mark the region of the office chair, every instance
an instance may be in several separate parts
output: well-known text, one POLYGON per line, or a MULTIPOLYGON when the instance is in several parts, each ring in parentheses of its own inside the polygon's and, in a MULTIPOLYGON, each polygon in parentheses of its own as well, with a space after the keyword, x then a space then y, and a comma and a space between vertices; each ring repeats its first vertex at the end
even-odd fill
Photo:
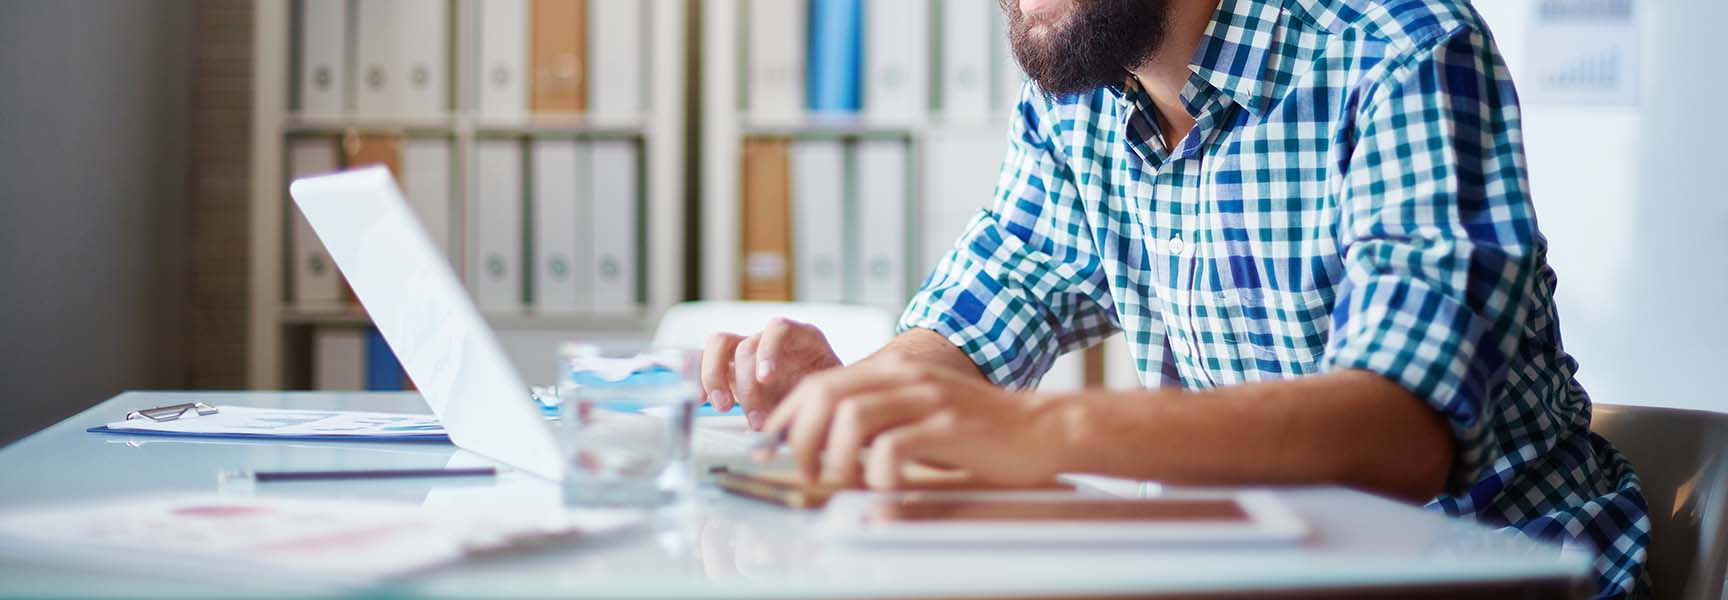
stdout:
POLYGON ((1648 565, 1656 599, 1719 600, 1723 597, 1725 569, 1728 565, 1728 414, 1667 408, 1595 404, 1592 428, 1627 456, 1640 478, 1650 510, 1651 532, 1648 565))

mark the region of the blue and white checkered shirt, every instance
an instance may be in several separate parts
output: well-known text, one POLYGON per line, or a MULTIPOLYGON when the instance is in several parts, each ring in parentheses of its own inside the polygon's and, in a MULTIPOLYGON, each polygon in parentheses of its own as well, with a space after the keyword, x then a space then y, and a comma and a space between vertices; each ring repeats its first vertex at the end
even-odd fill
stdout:
POLYGON ((963 349, 997 384, 1033 386, 1058 356, 1125 332, 1144 385, 1198 389, 1352 369, 1381 373, 1425 401, 1451 424, 1458 451, 1445 493, 1428 504, 1434 510, 1594 549, 1604 598, 1641 594, 1649 524, 1638 481, 1620 454, 1589 430, 1590 399, 1572 377, 1578 365, 1562 348, 1553 299, 1555 283, 1529 197, 1517 94, 1487 30, 1465 0, 1223 0, 1196 53, 1182 98, 1198 125, 1174 148, 1165 148, 1150 101, 1134 82, 1073 96, 1049 97, 1028 86, 1017 109, 992 209, 980 211, 907 308, 900 327, 932 329, 963 349))

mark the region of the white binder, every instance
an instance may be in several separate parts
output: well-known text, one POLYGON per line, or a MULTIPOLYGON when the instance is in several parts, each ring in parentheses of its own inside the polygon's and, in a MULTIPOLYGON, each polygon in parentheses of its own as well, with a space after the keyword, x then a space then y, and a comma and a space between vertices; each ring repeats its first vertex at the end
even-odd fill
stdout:
POLYGON ((350 327, 319 327, 314 332, 312 386, 315 390, 328 391, 357 391, 365 389, 365 350, 366 342, 364 330, 350 327))
POLYGON ((642 111, 644 96, 644 68, 648 63, 644 14, 647 2, 640 0, 588 0, 590 32, 589 108, 592 115, 599 118, 636 116, 642 111))
POLYGON ((807 0, 746 0, 746 76, 747 112, 755 119, 773 121, 794 120, 803 114, 805 106, 805 69, 807 37, 807 0))
POLYGON ((1077 391, 1084 388, 1084 352, 1077 350, 1057 358, 1042 378, 1037 388, 1041 392, 1077 391))
MULTIPOLYGON (((793 246, 792 250, 795 300, 805 302, 842 302, 845 298, 844 270, 846 237, 843 225, 846 173, 845 148, 841 140, 831 139, 796 140, 791 146, 793 246)), ((866 236, 876 234, 871 230, 866 236)))
POLYGON ((354 51, 355 57, 355 112, 366 117, 397 116, 399 89, 402 84, 395 72, 399 5, 406 0, 366 0, 356 2, 354 51))
POLYGON ((403 189, 405 196, 433 240, 447 258, 451 256, 452 155, 449 138, 405 138, 402 151, 403 189))
POLYGON ((1124 335, 1118 333, 1103 342, 1104 346, 1103 354, 1105 363, 1103 367, 1105 387, 1109 389, 1125 390, 1138 389, 1144 387, 1139 375, 1138 366, 1124 335))
POLYGON ((447 1, 389 0, 365 0, 357 2, 355 51, 357 70, 356 112, 366 117, 436 117, 448 111, 448 87, 449 7, 447 1))
POLYGON ((404 83, 398 89, 399 115, 409 117, 437 117, 448 113, 450 105, 449 100, 449 22, 450 12, 448 0, 395 0, 397 4, 396 27, 395 78, 404 83))
POLYGON ((476 18, 479 24, 476 108, 481 117, 503 121, 519 119, 526 114, 528 103, 526 78, 530 38, 528 25, 529 0, 487 0, 476 4, 476 18))
POLYGON ((522 148, 518 140, 482 139, 475 143, 475 191, 470 218, 474 240, 469 269, 477 305, 485 312, 519 312, 523 307, 523 227, 522 148))
POLYGON ((992 112, 992 64, 994 55, 990 38, 993 27, 992 4, 982 0, 942 0, 941 64, 940 81, 941 109, 944 119, 951 121, 985 121, 992 112))
MULTIPOLYGON (((343 284, 334 262, 300 211, 290 205, 292 226, 289 255, 292 262, 292 303, 296 309, 304 311, 328 311, 341 309, 343 302, 343 284)), ((290 140, 288 150, 289 168, 293 178, 330 173, 338 170, 337 143, 328 137, 290 140)))
POLYGON ((984 207, 994 203, 993 193, 1006 148, 1004 138, 997 133, 934 135, 928 138, 924 160, 924 182, 926 186, 923 198, 921 260, 920 273, 929 273, 937 261, 947 254, 972 218, 984 207))
POLYGON ((856 145, 855 204, 858 217, 854 230, 864 232, 859 241, 857 259, 850 267, 854 301, 895 311, 903 310, 909 297, 907 282, 908 211, 910 188, 908 176, 908 147, 906 141, 890 139, 865 139, 856 145))
POLYGON ((588 163, 585 149, 574 139, 538 139, 533 142, 530 157, 532 168, 530 179, 533 226, 532 276, 530 286, 534 308, 541 313, 571 313, 587 305, 586 272, 591 261, 588 257, 589 243, 585 238, 588 220, 582 209, 588 163))
POLYGON ((870 0, 866 5, 864 73, 864 110, 868 117, 879 122, 906 122, 925 118, 929 108, 929 74, 933 56, 929 48, 931 5, 927 0, 870 0))
POLYGON ((348 42, 348 2, 344 0, 304 0, 301 5, 301 27, 298 38, 300 70, 298 74, 299 112, 303 117, 330 117, 339 115, 344 111, 349 79, 347 68, 348 42))
POLYGON ((592 274, 592 307, 599 312, 626 312, 639 308, 638 290, 641 273, 639 247, 640 207, 644 199, 642 194, 639 150, 635 141, 601 140, 590 144, 592 195, 588 198, 591 208, 593 263, 588 272, 592 274))

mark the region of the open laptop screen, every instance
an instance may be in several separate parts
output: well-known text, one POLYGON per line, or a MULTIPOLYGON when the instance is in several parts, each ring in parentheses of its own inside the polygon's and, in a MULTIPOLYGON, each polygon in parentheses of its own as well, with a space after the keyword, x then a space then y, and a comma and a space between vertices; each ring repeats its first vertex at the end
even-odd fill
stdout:
POLYGON ((407 205, 388 170, 379 166, 293 181, 289 191, 392 350, 455 444, 465 449, 549 479, 560 479, 562 471, 555 440, 539 409, 530 401, 528 390, 447 261, 407 205))

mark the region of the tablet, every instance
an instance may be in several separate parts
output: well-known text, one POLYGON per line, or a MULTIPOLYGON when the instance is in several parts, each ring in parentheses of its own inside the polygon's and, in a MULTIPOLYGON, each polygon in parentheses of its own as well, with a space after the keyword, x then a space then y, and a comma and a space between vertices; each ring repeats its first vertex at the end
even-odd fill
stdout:
POLYGON ((858 542, 965 544, 1008 542, 1051 543, 1287 543, 1301 540, 1308 530, 1304 524, 1275 494, 1263 491, 1219 492, 1175 492, 1151 498, 1124 498, 1081 495, 1073 492, 842 492, 828 503, 822 524, 825 533, 835 538, 858 542))
MULTIPOLYGON (((796 509, 821 509, 835 494, 850 489, 859 490, 863 487, 849 487, 831 480, 807 484, 795 468, 750 468, 736 469, 726 466, 716 466, 709 470, 713 483, 722 490, 738 495, 796 509)), ((909 463, 902 469, 902 488, 910 490, 979 491, 1013 489, 1054 489, 1073 490, 1072 484, 1053 481, 1040 488, 1006 488, 977 481, 964 471, 940 469, 909 463)))

